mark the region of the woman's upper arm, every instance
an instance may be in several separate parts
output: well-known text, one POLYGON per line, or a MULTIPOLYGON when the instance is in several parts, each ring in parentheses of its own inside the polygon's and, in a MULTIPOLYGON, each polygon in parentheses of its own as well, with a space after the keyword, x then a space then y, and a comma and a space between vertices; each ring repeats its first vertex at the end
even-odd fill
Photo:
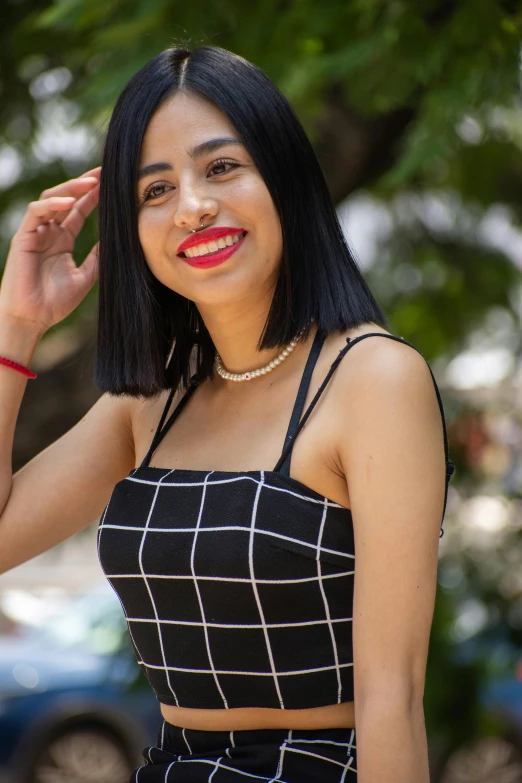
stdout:
POLYGON ((392 693, 400 700, 422 700, 429 639, 435 599, 439 536, 445 491, 445 457, 441 415, 430 370, 422 355, 410 347, 390 340, 376 338, 363 341, 348 353, 344 376, 350 380, 344 384, 342 407, 343 426, 339 447, 339 456, 348 484, 354 526, 356 559, 353 621, 355 704, 360 706, 368 699, 389 699, 392 693))
POLYGON ((95 521, 101 515, 115 484, 134 468, 134 446, 131 422, 133 399, 128 397, 116 397, 105 394, 101 396, 82 419, 65 434, 36 456, 14 475, 10 495, 0 519, 0 572, 5 571, 44 551, 95 521))

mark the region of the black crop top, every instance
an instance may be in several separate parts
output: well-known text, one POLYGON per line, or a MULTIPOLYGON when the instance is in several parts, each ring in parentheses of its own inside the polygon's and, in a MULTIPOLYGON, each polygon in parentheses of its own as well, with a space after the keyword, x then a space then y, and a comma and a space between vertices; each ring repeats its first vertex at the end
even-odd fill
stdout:
MULTIPOLYGON (((99 524, 98 551, 103 570, 122 603, 136 656, 160 702, 188 708, 224 708, 253 707, 297 709, 316 707, 353 700, 352 618, 355 556, 351 510, 321 495, 289 475, 292 446, 343 356, 360 340, 377 335, 407 343, 401 338, 377 332, 351 339, 339 353, 303 417, 301 416, 312 372, 324 340, 317 332, 306 364, 280 459, 272 471, 226 471, 173 469, 149 467, 149 459, 198 385, 194 379, 165 425, 174 392, 170 394, 150 448, 141 465, 116 485, 99 524)), ((446 461, 445 512, 449 480, 455 467, 448 459, 448 446, 442 401, 431 368, 442 419, 446 461)))

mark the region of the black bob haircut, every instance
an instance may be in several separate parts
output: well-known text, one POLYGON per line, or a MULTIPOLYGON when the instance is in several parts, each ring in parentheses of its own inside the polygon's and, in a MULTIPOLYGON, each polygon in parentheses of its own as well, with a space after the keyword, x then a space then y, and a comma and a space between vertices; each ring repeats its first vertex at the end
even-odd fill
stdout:
POLYGON ((196 375, 200 381, 213 376, 215 347, 194 303, 164 285, 149 271, 138 236, 137 177, 142 140, 152 115, 164 101, 180 90, 208 99, 228 117, 245 145, 269 191, 282 224, 283 250, 277 283, 258 349, 283 347, 302 331, 305 338, 313 321, 325 335, 369 322, 385 325, 386 320, 348 248, 320 166, 307 135, 286 98, 260 68, 237 55, 219 47, 201 46, 192 51, 184 47, 170 47, 153 58, 132 77, 117 101, 107 131, 102 161, 99 205, 99 298, 97 352, 94 382, 98 388, 111 394, 153 397, 168 388, 186 387, 189 382, 191 356, 196 359, 196 375))

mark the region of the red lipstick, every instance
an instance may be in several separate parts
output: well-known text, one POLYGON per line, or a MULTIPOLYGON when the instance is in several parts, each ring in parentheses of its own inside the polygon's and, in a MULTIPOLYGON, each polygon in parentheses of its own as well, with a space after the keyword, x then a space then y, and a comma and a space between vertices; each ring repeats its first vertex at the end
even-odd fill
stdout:
POLYGON ((186 249, 211 240, 216 240, 230 234, 239 234, 245 231, 242 227, 231 227, 222 226, 218 227, 210 227, 194 233, 188 236, 179 246, 177 250, 177 255, 186 249))
POLYGON ((178 254, 181 259, 193 267, 203 269, 211 268, 220 264, 227 260, 243 243, 247 233, 243 228, 227 227, 217 227, 203 230, 189 236, 182 242, 178 248, 178 254), (239 240, 233 244, 204 255, 205 256, 191 257, 179 254, 184 250, 191 247, 227 236, 244 234, 239 240))

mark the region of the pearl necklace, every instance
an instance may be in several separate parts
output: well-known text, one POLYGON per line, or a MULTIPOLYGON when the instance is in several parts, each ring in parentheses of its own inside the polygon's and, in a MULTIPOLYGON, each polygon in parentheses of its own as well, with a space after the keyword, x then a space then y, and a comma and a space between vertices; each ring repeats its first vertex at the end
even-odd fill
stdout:
POLYGON ((265 366, 257 369, 239 374, 232 373, 226 370, 223 364, 220 356, 216 352, 215 364, 215 368, 219 375, 226 380, 231 380, 237 382, 247 381, 264 375, 270 372, 282 362, 294 349, 297 344, 298 337, 292 340, 281 352, 279 355, 265 366))

